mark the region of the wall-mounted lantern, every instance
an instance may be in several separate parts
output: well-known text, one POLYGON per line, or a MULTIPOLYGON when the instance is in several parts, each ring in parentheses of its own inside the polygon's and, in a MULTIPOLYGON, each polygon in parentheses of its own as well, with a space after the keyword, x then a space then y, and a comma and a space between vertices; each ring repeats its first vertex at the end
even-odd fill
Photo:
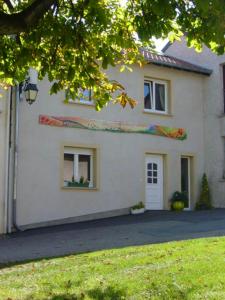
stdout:
MULTIPOLYGON (((26 81, 24 89, 25 98, 26 100, 30 105, 34 103, 37 97, 38 91, 37 85, 33 83, 28 82, 26 81)), ((27 79, 30 80, 30 79, 31 78, 27 79)))
MULTIPOLYGON (((22 92, 24 92, 24 95, 26 100, 30 105, 34 103, 36 100, 38 92, 37 83, 37 72, 35 69, 31 68, 30 67, 28 76, 23 83, 20 84, 20 96, 22 96, 22 92)), ((22 101, 22 98, 21 99, 22 101)))

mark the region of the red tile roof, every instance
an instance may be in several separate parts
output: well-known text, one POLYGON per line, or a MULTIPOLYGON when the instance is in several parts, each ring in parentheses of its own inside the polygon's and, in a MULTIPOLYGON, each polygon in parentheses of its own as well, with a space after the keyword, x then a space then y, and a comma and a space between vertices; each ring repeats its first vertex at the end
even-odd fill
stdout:
POLYGON ((177 69, 201 74, 209 76, 212 72, 212 70, 199 66, 177 58, 170 56, 162 54, 155 54, 147 50, 143 49, 140 49, 141 53, 144 57, 147 62, 152 63, 154 64, 177 69))

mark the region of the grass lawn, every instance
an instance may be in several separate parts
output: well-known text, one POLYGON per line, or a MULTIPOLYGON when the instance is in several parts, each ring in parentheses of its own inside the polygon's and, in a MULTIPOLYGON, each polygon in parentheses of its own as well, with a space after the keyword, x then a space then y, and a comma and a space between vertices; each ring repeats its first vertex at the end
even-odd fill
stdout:
POLYGON ((115 299, 183 299, 225 299, 225 238, 210 238, 143 246, 101 251, 58 258, 22 263, 17 265, 3 266, 0 270, 0 299, 14 300, 21 299, 49 299, 53 300, 68 299, 96 299, 100 300, 115 299))

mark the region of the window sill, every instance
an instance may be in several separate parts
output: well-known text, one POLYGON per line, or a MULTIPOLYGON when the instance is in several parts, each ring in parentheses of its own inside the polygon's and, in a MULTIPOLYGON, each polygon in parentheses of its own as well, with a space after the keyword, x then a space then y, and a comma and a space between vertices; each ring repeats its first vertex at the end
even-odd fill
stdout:
POLYGON ((89 102, 91 103, 86 102, 88 103, 84 102, 76 101, 71 100, 69 101, 65 104, 79 105, 89 107, 95 107, 95 106, 94 102, 89 102))
POLYGON ((77 190, 82 191, 96 191, 99 189, 95 187, 90 188, 88 187, 67 187, 63 186, 63 187, 60 188, 64 190, 68 190, 72 191, 70 190, 75 191, 77 190))
POLYGON ((144 108, 143 113, 148 114, 155 115, 156 116, 169 117, 173 117, 173 115, 169 113, 164 113, 156 112, 148 110, 145 110, 144 108))

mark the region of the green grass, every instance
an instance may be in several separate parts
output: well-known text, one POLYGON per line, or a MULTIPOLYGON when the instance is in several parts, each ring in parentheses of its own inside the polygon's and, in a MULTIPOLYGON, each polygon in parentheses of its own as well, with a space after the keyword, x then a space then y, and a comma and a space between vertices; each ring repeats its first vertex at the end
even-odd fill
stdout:
POLYGON ((192 299, 225 299, 225 238, 209 238, 152 245, 100 251, 86 254, 73 255, 60 258, 47 259, 8 266, 3 266, 0 271, 0 299, 24 299, 28 300, 47 299, 55 300, 88 299, 106 300, 111 299, 166 299, 192 299))

